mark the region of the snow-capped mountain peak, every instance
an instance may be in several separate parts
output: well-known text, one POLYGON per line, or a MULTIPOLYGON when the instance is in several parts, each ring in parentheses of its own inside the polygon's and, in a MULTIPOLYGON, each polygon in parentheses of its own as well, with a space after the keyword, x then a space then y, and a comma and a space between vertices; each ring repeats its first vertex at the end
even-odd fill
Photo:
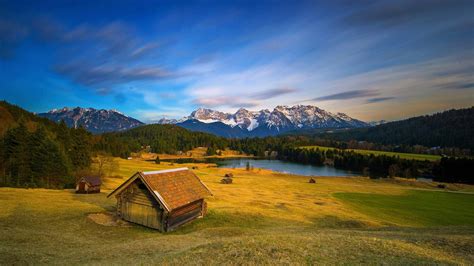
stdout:
POLYGON ((114 131, 120 131, 143 125, 143 123, 116 110, 112 110, 76 107, 72 108, 65 107, 60 109, 54 109, 46 113, 40 113, 39 116, 45 117, 56 122, 60 122, 62 120, 70 127, 76 128, 81 126, 93 133, 98 133, 114 131))
MULTIPOLYGON (((271 111, 267 109, 263 109, 259 111, 251 111, 244 108, 239 108, 236 112, 232 114, 204 108, 200 108, 194 111, 185 120, 197 120, 205 124, 218 123, 222 123, 233 128, 237 127, 244 131, 243 135, 250 134, 254 131, 258 131, 260 135, 272 135, 283 132, 292 130, 316 128, 338 128, 361 127, 368 126, 365 122, 352 118, 345 114, 341 113, 334 114, 311 105, 297 105, 293 106, 279 105, 271 111)), ((187 124, 182 121, 177 124, 187 124)))
POLYGON ((218 111, 210 109, 202 108, 200 108, 194 111, 193 111, 189 117, 191 119, 195 119, 205 123, 222 122, 226 121, 230 119, 231 119, 231 115, 218 111))

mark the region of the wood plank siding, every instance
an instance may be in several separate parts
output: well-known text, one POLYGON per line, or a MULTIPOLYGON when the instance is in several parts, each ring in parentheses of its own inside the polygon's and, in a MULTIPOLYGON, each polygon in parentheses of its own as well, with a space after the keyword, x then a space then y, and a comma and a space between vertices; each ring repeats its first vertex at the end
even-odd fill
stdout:
POLYGON ((88 194, 91 193, 100 193, 101 183, 102 183, 100 177, 81 177, 76 183, 76 193, 88 194))
POLYGON ((170 214, 167 221, 167 230, 172 230, 181 225, 187 222, 195 219, 203 215, 203 200, 199 200, 197 201, 177 209, 170 213, 170 214))
POLYGON ((174 230, 179 226, 193 220, 206 214, 207 207, 204 197, 212 194, 209 190, 194 173, 185 168, 179 168, 156 171, 142 172, 138 172, 132 176, 108 195, 108 197, 116 196, 117 202, 117 215, 130 222, 142 225, 159 230, 163 232, 174 230))
POLYGON ((124 219, 131 222, 147 226, 159 230, 163 230, 162 219, 163 212, 160 207, 153 198, 153 197, 147 189, 141 187, 141 180, 135 180, 135 182, 128 187, 121 193, 117 197, 117 206, 118 214, 124 219))

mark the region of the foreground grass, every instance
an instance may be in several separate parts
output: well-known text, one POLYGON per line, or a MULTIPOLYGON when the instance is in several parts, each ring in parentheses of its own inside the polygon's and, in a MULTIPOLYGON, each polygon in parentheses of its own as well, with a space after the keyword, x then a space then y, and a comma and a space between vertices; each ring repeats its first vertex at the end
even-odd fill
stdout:
POLYGON ((351 206, 356 210, 366 214, 378 220, 389 223, 393 223, 410 226, 436 226, 459 225, 474 225, 474 194, 457 194, 427 191, 411 191, 402 195, 392 195, 357 193, 336 193, 335 196, 351 206))
MULTIPOLYGON (((213 192, 214 196, 208 199, 209 215, 185 226, 174 232, 163 234, 151 229, 136 225, 125 227, 103 226, 89 219, 87 214, 114 211, 115 200, 106 198, 106 193, 86 195, 77 195, 71 190, 20 189, 0 188, 0 264, 230 264, 339 264, 343 263, 386 264, 471 264, 474 260, 474 225, 471 218, 473 213, 471 206, 472 195, 426 191, 433 188, 432 184, 420 182, 388 182, 363 178, 317 178, 317 184, 307 184, 307 177, 278 174, 266 170, 216 169, 204 164, 195 164, 199 168, 194 170, 213 192), (413 223, 426 215, 427 210, 415 208, 408 214, 394 220, 392 216, 380 216, 379 212, 403 211, 411 203, 422 206, 428 199, 429 219, 413 223), (395 197, 391 202, 400 200, 407 203, 375 206, 363 195, 372 195, 377 203, 383 197, 395 197), (442 208, 452 208, 453 212, 440 212, 439 217, 450 216, 452 220, 447 227, 444 219, 436 220, 438 201, 431 199, 439 196, 443 203, 442 208), (233 185, 223 185, 218 182, 226 172, 233 172, 235 177, 233 185)), ((106 183, 111 189, 137 170, 161 169, 182 166, 120 159, 120 167, 112 174, 124 177, 106 179, 106 183)), ((471 186, 455 186, 456 190, 473 191, 471 186)))
MULTIPOLYGON (((406 153, 393 152, 381 151, 371 150, 351 149, 345 149, 348 151, 353 151, 360 154, 367 155, 373 154, 374 155, 399 156, 401 159, 416 160, 422 160, 437 161, 441 159, 441 156, 437 155, 424 154, 406 153)), ((302 146, 302 148, 309 149, 315 149, 317 148, 324 151, 329 150, 333 150, 337 148, 318 146, 302 146)))

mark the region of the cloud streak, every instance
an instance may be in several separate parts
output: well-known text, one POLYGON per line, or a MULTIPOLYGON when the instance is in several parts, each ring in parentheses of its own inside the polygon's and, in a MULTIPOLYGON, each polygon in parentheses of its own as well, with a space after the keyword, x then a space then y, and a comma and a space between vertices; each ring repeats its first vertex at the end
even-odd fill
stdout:
POLYGON ((0 58, 5 60, 14 58, 16 49, 24 39, 28 36, 29 32, 28 28, 15 21, 11 20, 4 19, 0 19, 0 58))
MULTIPOLYGON (((78 83, 93 87, 102 86, 112 86, 135 81, 160 80, 172 77, 174 75, 158 67, 151 67, 147 66, 143 67, 127 67, 119 64, 95 65, 91 65, 90 62, 77 62, 77 63, 58 65, 55 69, 58 73, 69 77, 78 83)), ((96 89, 100 91, 101 87, 96 89)))
POLYGON ((440 1, 438 0, 420 0, 416 1, 404 0, 400 0, 395 2, 391 1, 382 1, 363 7, 347 16, 344 20, 348 25, 360 25, 367 26, 380 24, 385 25, 395 25, 404 23, 408 23, 414 20, 422 20, 427 18, 431 18, 439 16, 444 16, 448 13, 458 11, 465 9, 472 9, 472 2, 465 0, 440 1))
POLYGON ((250 108, 255 107, 259 105, 259 102, 250 100, 248 99, 243 99, 239 97, 221 96, 217 96, 219 97, 202 98, 198 98, 193 100, 193 104, 200 106, 211 108, 219 107, 221 106, 225 106, 233 108, 241 108, 239 107, 250 108))
POLYGON ((371 97, 379 95, 379 93, 373 90, 351 90, 353 91, 349 91, 328 95, 311 99, 314 101, 321 101, 340 100, 348 100, 356 98, 360 98, 371 97))
POLYGON ((189 4, 186 8, 161 5, 157 8, 136 6, 132 9, 127 2, 107 6, 80 4, 70 8, 52 2, 23 5, 14 1, 8 4, 13 10, 0 9, 0 60, 8 58, 0 76, 3 97, 14 99, 40 91, 45 80, 54 81, 55 86, 44 85, 57 98, 44 100, 52 108, 63 104, 64 88, 77 98, 71 105, 91 102, 97 106, 122 104, 131 113, 139 109, 150 111, 155 115, 160 111, 176 115, 185 115, 198 106, 210 107, 224 111, 241 107, 261 109, 283 104, 296 104, 307 102, 332 112, 343 112, 362 119, 394 119, 448 108, 471 106, 474 71, 472 53, 472 14, 474 6, 469 1, 403 0, 397 2, 385 1, 378 2, 368 1, 346 4, 337 1, 330 4, 323 1, 273 4, 262 2, 251 6, 238 4, 231 7, 214 3, 189 4), (180 107, 169 113, 165 108, 180 107))
POLYGON ((52 68, 55 72, 72 80, 77 83, 94 89, 100 94, 105 94, 113 92, 115 86, 123 85, 124 83, 150 81, 158 81, 178 76, 175 72, 167 68, 157 60, 160 54, 161 44, 156 40, 150 40, 144 41, 139 38, 132 28, 121 22, 110 22, 100 26, 95 26, 83 24, 68 28, 61 23, 48 17, 39 17, 27 22, 0 20, 0 59, 13 58, 16 47, 28 37, 50 46, 56 50, 56 62, 52 68))
POLYGON ((253 98, 261 100, 264 99, 268 99, 291 93, 298 91, 297 89, 288 87, 284 87, 286 88, 279 88, 271 89, 257 93, 251 96, 253 98))
POLYGON ((375 103, 382 102, 394 99, 397 97, 376 97, 378 98, 373 98, 367 99, 366 103, 375 103))

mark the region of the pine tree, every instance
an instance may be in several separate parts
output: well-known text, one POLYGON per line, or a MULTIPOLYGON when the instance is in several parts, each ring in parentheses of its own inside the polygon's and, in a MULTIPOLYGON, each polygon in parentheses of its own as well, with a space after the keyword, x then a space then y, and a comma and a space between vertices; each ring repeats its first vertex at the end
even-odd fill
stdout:
POLYGON ((86 168, 90 166, 91 162, 91 151, 89 141, 88 143, 89 137, 89 133, 81 127, 71 132, 71 147, 68 152, 71 159, 72 164, 73 168, 77 170, 86 168))
POLYGON ((30 185, 34 186, 39 185, 45 185, 44 177, 49 175, 48 170, 44 165, 50 160, 47 148, 46 138, 46 133, 43 127, 39 127, 32 135, 29 141, 30 153, 30 168, 32 172, 30 180, 30 185))
POLYGON ((212 145, 208 147, 206 153, 207 156, 211 156, 216 154, 216 150, 214 146, 212 146, 212 145))
POLYGON ((6 161, 5 166, 6 175, 9 177, 7 183, 14 186, 19 186, 23 185, 28 177, 31 173, 29 166, 29 158, 28 145, 29 133, 26 127, 22 122, 18 127, 8 130, 5 136, 5 157, 6 161))

